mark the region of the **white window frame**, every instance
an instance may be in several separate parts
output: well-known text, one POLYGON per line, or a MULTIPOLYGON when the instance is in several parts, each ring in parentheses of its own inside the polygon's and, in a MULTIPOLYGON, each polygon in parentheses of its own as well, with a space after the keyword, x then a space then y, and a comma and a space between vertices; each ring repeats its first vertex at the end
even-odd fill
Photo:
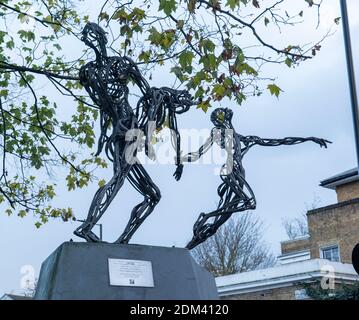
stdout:
POLYGON ((338 248, 338 256, 339 260, 337 261, 331 261, 334 262, 341 262, 340 246, 337 242, 336 244, 327 245, 320 247, 320 255, 321 259, 325 259, 324 255, 324 251, 335 248, 338 248))

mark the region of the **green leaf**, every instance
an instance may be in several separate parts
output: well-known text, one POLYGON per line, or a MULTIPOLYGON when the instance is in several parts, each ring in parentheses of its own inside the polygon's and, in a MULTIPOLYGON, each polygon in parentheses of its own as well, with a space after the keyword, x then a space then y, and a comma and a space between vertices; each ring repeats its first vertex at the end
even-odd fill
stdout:
POLYGON ((196 6, 197 0, 188 0, 188 6, 187 4, 188 8, 187 6, 189 12, 192 13, 194 13, 196 6))
POLYGON ((101 188, 105 186, 106 185, 106 181, 103 179, 98 182, 98 186, 101 188))
POLYGON ((190 73, 192 70, 192 62, 194 57, 194 53, 192 51, 188 51, 188 50, 182 52, 179 57, 179 62, 182 68, 186 70, 186 71, 190 73))
POLYGON ((210 106, 210 105, 209 101, 203 101, 205 102, 201 102, 197 107, 197 109, 200 109, 203 110, 206 114, 208 110, 210 106))
POLYGON ((35 33, 31 31, 19 30, 18 33, 21 39, 25 42, 28 41, 26 42, 34 41, 35 39, 35 33))
POLYGON ((184 20, 178 20, 177 24, 176 25, 178 29, 183 29, 184 25, 184 20))
POLYGON ((139 56, 139 60, 144 62, 147 63, 148 63, 151 57, 151 52, 149 51, 143 51, 139 56))
POLYGON ((1 90, 0 91, 0 97, 2 97, 7 98, 9 91, 8 89, 3 89, 1 90))
POLYGON ((226 92, 226 88, 222 85, 220 84, 216 84, 213 89, 212 92, 214 95, 216 100, 220 100, 224 97, 226 92))
POLYGON ((171 15, 177 8, 177 1, 175 0, 159 0, 159 9, 160 11, 164 11, 167 16, 171 15))
POLYGON ((218 65, 217 59, 216 58, 214 54, 209 54, 202 56, 202 58, 200 59, 200 63, 202 63, 204 67, 205 70, 213 70, 217 69, 218 65))
POLYGON ((62 48, 61 47, 58 43, 53 44, 53 46, 59 51, 61 51, 62 48))
POLYGON ((292 67, 293 61, 293 60, 288 57, 287 57, 285 61, 285 63, 289 68, 292 67))
POLYGON ((201 40, 199 44, 200 49, 206 54, 210 52, 214 52, 216 46, 215 45, 210 39, 203 39, 205 40, 201 40))
POLYGON ((15 45, 14 41, 12 40, 11 40, 6 43, 6 47, 11 50, 14 49, 15 45))
POLYGON ((28 213, 24 210, 20 210, 18 214, 19 217, 24 218, 27 214, 28 213))
POLYGON ((258 76, 258 72, 252 67, 248 64, 247 63, 243 63, 239 64, 236 60, 236 63, 234 67, 234 71, 239 75, 244 74, 258 76))
POLYGON ((104 20, 108 21, 110 17, 108 13, 106 12, 101 12, 99 16, 100 20, 104 20))
POLYGON ((149 40, 151 44, 162 47, 164 50, 168 50, 171 46, 175 40, 175 31, 173 30, 167 30, 161 33, 155 27, 151 27, 148 32, 149 32, 148 40, 149 40))
POLYGON ((268 87, 267 87, 271 94, 272 95, 276 95, 274 96, 279 97, 281 91, 282 93, 282 91, 277 85, 273 84, 269 84, 268 87))
POLYGON ((240 2, 240 0, 227 0, 227 1, 226 5, 229 6, 232 10, 236 8, 235 7, 239 6, 240 2))

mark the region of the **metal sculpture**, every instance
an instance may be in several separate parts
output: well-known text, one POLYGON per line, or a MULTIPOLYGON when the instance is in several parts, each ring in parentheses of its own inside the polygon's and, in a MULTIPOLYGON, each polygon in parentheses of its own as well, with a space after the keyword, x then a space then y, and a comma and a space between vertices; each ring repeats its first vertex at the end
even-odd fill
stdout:
MULTIPOLYGON (((211 120, 215 127, 212 129, 210 138, 205 143, 198 151, 182 157, 182 162, 195 162, 210 149, 213 144, 217 143, 222 149, 226 149, 229 154, 227 158, 227 162, 222 168, 220 176, 222 182, 218 188, 218 193, 220 200, 217 209, 209 213, 201 213, 193 228, 193 237, 187 246, 188 249, 192 249, 205 241, 216 233, 220 226, 224 224, 234 213, 256 209, 256 201, 255 196, 250 186, 245 179, 245 170, 242 164, 242 160, 245 154, 255 145, 267 146, 294 145, 310 141, 314 142, 326 148, 329 141, 313 137, 305 138, 290 137, 282 139, 265 139, 255 136, 243 136, 235 132, 232 122, 233 112, 229 109, 218 108, 211 114, 211 120)), ((178 167, 174 175, 178 181, 181 178, 183 171, 183 165, 178 167)))
POLYGON ((144 132, 146 155, 153 159, 150 143, 153 131, 163 126, 166 121, 173 134, 172 141, 176 151, 176 165, 180 167, 180 137, 177 125, 176 115, 186 112, 195 103, 187 91, 180 91, 165 87, 161 88, 151 88, 140 72, 136 64, 127 56, 108 56, 106 48, 107 40, 105 31, 95 23, 88 23, 82 33, 82 41, 95 52, 96 59, 83 66, 80 71, 80 81, 96 105, 100 107, 101 131, 98 145, 97 156, 104 150, 106 155, 113 164, 114 175, 110 181, 96 192, 85 221, 74 233, 89 242, 99 242, 100 240, 91 230, 103 215, 127 179, 134 188, 143 196, 144 200, 133 209, 128 223, 123 233, 115 243, 127 243, 146 218, 151 214, 161 198, 160 191, 138 160, 136 156, 140 145, 141 135, 144 132), (128 81, 133 82, 140 90, 142 95, 133 111, 128 100, 129 92, 128 81), (107 131, 112 130, 110 135, 107 131))

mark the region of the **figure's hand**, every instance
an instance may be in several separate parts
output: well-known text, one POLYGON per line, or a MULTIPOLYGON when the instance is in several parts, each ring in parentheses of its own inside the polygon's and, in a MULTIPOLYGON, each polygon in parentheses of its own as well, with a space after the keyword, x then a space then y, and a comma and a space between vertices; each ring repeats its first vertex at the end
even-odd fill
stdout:
POLYGON ((181 179, 183 172, 183 168, 184 168, 183 164, 179 164, 181 165, 178 165, 176 170, 173 176, 174 176, 177 181, 179 181, 181 179))
POLYGON ((319 144, 320 148, 321 147, 327 148, 329 143, 330 144, 333 142, 323 139, 317 138, 313 137, 315 138, 311 138, 312 141, 318 144, 319 144))

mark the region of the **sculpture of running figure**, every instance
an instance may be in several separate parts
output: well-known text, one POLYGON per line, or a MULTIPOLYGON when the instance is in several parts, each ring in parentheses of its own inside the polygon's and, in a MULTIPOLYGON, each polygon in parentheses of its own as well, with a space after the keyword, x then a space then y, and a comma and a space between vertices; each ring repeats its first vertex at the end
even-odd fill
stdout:
POLYGON ((176 115, 188 111, 191 106, 195 104, 188 92, 175 90, 168 88, 151 88, 140 72, 137 66, 129 57, 123 56, 108 57, 106 49, 107 40, 105 31, 95 23, 88 23, 82 33, 82 41, 88 46, 93 49, 97 58, 80 69, 80 81, 96 105, 100 108, 101 132, 96 157, 105 149, 106 156, 113 162, 114 176, 108 183, 97 191, 90 207, 86 221, 73 233, 89 242, 99 242, 100 240, 91 230, 103 215, 124 183, 125 179, 144 197, 143 201, 133 209, 128 223, 123 233, 115 243, 127 243, 139 227, 152 212, 160 200, 161 194, 159 189, 139 162, 136 157, 141 136, 132 132, 143 132, 146 139, 145 146, 147 156, 153 158, 150 145, 152 132, 162 126, 168 120, 170 129, 174 132, 172 141, 177 151, 177 165, 180 165, 180 138, 177 126, 176 115), (128 84, 131 80, 140 90, 142 95, 134 111, 131 107, 128 100, 129 91, 128 84), (106 133, 111 126, 112 134, 106 133))
MULTIPOLYGON (((326 148, 329 141, 313 137, 307 138, 302 138, 292 137, 281 139, 264 139, 254 136, 243 136, 235 132, 232 124, 233 110, 219 108, 214 111, 211 116, 211 120, 215 127, 212 129, 210 138, 206 142, 196 153, 190 153, 182 158, 182 162, 194 162, 201 158, 202 155, 208 151, 215 142, 219 144, 220 147, 228 152, 227 162, 222 168, 220 175, 222 182, 218 189, 218 194, 220 198, 218 209, 207 214, 201 213, 193 228, 193 238, 187 246, 188 249, 192 249, 205 241, 210 237, 216 233, 220 226, 224 224, 231 216, 233 213, 256 209, 256 201, 255 196, 251 188, 245 179, 245 171, 242 164, 243 156, 255 145, 267 146, 294 145, 308 141, 314 142, 326 148)), ((178 167, 174 175, 178 181, 182 177, 183 165, 178 167)))

